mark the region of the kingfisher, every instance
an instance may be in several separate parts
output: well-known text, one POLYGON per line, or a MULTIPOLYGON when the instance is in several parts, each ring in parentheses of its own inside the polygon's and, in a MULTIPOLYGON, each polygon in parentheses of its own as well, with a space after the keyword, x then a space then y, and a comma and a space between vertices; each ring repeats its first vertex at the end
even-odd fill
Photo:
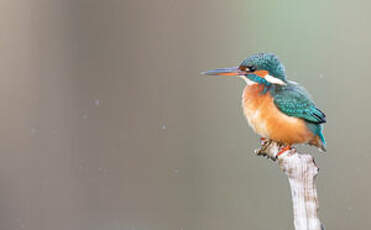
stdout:
POLYGON ((258 53, 247 58, 238 66, 227 68, 221 68, 201 73, 206 75, 223 76, 234 76, 242 78, 246 84, 242 96, 242 108, 249 125, 264 140, 268 139, 279 143, 284 146, 276 156, 277 157, 286 151, 292 148, 293 144, 309 144, 317 147, 322 151, 326 151, 326 142, 323 133, 323 125, 326 121, 326 116, 315 104, 312 98, 305 88, 293 81, 288 80, 284 66, 276 55, 271 53, 258 53))

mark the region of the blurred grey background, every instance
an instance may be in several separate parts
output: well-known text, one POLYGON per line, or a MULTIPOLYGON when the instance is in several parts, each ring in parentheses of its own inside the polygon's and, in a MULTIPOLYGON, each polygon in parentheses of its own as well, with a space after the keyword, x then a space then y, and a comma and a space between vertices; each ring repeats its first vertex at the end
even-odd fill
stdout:
POLYGON ((285 65, 290 79, 300 82, 309 90, 328 117, 325 133, 328 143, 328 153, 322 155, 312 148, 303 149, 314 154, 321 169, 318 182, 321 219, 328 229, 367 229, 371 224, 369 208, 371 203, 370 156, 370 60, 371 56, 370 3, 365 1, 233 1, 127 0, 0 0, 0 138, 0 230, 60 230, 192 230, 293 229, 291 203, 287 179, 275 164, 253 155, 253 151, 258 145, 258 138, 248 126, 242 114, 240 103, 243 86, 242 80, 199 76, 200 71, 236 65, 245 57, 257 52, 275 52, 285 65))

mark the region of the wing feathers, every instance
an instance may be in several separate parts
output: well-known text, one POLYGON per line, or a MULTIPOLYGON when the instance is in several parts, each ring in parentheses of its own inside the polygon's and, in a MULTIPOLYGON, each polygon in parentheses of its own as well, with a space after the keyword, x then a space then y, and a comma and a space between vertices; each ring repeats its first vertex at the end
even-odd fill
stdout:
POLYGON ((313 101, 312 101, 310 96, 301 86, 294 84, 289 84, 288 86, 284 86, 276 88, 271 92, 274 99, 274 103, 280 110, 282 112, 290 116, 293 116, 301 118, 309 122, 317 124, 326 123, 326 116, 321 110, 317 108, 313 101))

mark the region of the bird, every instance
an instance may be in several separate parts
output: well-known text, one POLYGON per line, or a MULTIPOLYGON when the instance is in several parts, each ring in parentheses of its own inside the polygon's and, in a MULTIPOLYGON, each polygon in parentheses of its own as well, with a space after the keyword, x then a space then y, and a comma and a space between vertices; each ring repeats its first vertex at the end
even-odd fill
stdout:
POLYGON ((264 140, 268 139, 279 143, 284 146, 276 156, 280 156, 284 152, 293 148, 292 146, 298 144, 308 144, 317 147, 321 152, 326 152, 326 142, 323 133, 323 124, 326 123, 326 116, 315 104, 311 96, 306 89, 296 82, 288 80, 284 66, 276 55, 272 53, 260 53, 249 56, 238 66, 227 68, 220 68, 200 73, 204 75, 240 77, 245 81, 246 85, 243 91, 242 98, 242 106, 244 114, 250 127, 264 140))

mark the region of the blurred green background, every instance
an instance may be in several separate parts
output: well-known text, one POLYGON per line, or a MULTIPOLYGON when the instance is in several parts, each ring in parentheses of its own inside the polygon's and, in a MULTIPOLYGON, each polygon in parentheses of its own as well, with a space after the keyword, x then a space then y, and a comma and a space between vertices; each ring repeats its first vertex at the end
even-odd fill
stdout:
POLYGON ((318 105, 329 116, 325 131, 328 143, 328 153, 320 154, 313 148, 300 148, 314 154, 320 169, 318 181, 321 219, 328 229, 364 229, 371 225, 369 207, 371 203, 370 150, 368 143, 370 124, 370 60, 371 56, 370 3, 366 1, 233 1, 209 0, 198 1, 162 0, 155 1, 127 0, 32 0, 0 0, 0 117, 1 121, 0 200, 0 229, 61 230, 186 230, 293 229, 291 203, 287 179, 275 164, 254 155, 253 150, 259 145, 258 138, 248 126, 241 110, 241 95, 244 85, 241 80, 200 76, 200 72, 218 67, 238 65, 242 59, 257 52, 275 52, 285 64, 289 79, 302 83, 312 94, 318 105))

